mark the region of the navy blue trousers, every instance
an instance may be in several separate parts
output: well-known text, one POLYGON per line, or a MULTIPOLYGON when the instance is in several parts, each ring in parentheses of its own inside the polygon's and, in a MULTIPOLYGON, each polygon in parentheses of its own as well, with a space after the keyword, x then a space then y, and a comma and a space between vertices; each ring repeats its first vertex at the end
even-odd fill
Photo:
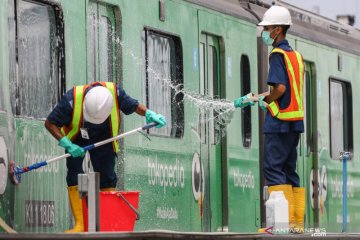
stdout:
MULTIPOLYGON (((89 151, 92 165, 95 172, 100 172, 100 188, 116 187, 117 179, 116 174, 114 170, 116 154, 115 154, 111 143, 110 143, 91 150, 89 151)), ((76 158, 70 157, 67 160, 67 169, 68 169, 66 178, 68 186, 78 185, 78 174, 84 173, 82 168, 83 158, 81 157, 76 158)))
POLYGON ((296 148, 299 142, 300 133, 288 132, 290 133, 265 133, 265 144, 264 148, 265 152, 264 161, 264 176, 266 181, 266 185, 271 186, 275 185, 288 184, 292 185, 294 187, 300 187, 300 182, 299 177, 295 170, 296 170, 297 156, 297 152, 296 148))

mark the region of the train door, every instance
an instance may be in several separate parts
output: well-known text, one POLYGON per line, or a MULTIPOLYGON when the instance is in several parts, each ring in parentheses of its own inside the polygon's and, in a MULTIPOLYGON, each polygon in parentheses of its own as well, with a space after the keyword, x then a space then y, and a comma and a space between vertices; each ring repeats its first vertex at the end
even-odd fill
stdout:
MULTIPOLYGON (((121 85, 121 64, 119 55, 120 51, 119 25, 120 19, 120 12, 118 8, 107 4, 96 1, 91 1, 88 3, 87 18, 87 83, 90 83, 98 81, 107 82, 115 82, 121 85)), ((120 189, 124 189, 123 170, 123 161, 118 161, 117 169, 116 172, 119 177, 118 186, 120 189)), ((124 140, 119 140, 120 150, 118 156, 123 159, 124 140)), ((120 131, 123 131, 123 124, 121 121, 120 131)))
MULTIPOLYGON (((316 106, 317 108, 316 99, 315 67, 313 63, 305 61, 305 67, 304 88, 303 92, 304 110, 304 134, 302 134, 298 149, 298 158, 297 171, 299 175, 300 179, 300 183, 301 187, 305 187, 307 192, 312 192, 314 196, 314 186, 315 182, 311 176, 313 176, 313 169, 317 169, 316 165, 317 161, 317 145, 316 106)), ((313 207, 314 203, 313 201, 314 197, 306 194, 307 198, 306 205, 306 226, 313 226, 314 221, 315 217, 315 212, 313 207)))
MULTIPOLYGON (((6 71, 8 64, 8 60, 3 56, 0 60, 0 216, 5 222, 9 222, 12 220, 14 208, 13 202, 14 202, 13 194, 14 188, 8 176, 10 160, 13 160, 14 154, 15 142, 13 123, 13 117, 11 116, 10 101, 9 87, 8 78, 9 80, 8 72, 6 71)), ((14 45, 5 44, 7 40, 7 35, 5 29, 0 36, 0 51, 4 56, 10 47, 11 47, 13 51, 14 45)), ((8 16, 1 16, 5 21, 6 17, 14 19, 14 11, 11 11, 8 16)), ((7 2, 3 0, 0 4, 0 8, 6 9, 7 2)), ((14 30, 15 28, 11 25, 10 29, 14 30)), ((14 23, 9 21, 9 25, 14 23)))
POLYGON ((89 2, 87 17, 88 18, 87 27, 87 39, 88 44, 87 51, 88 67, 87 74, 89 83, 97 81, 101 81, 116 82, 118 74, 117 69, 118 62, 116 61, 118 48, 116 47, 116 43, 119 42, 118 34, 116 26, 116 16, 118 11, 113 7, 109 5, 96 2, 89 2))
MULTIPOLYGON (((212 109, 201 109, 200 112, 201 146, 200 155, 204 168, 205 186, 203 200, 203 231, 215 231, 222 230, 222 192, 221 188, 222 184, 221 167, 221 158, 222 154, 221 139, 221 134, 215 120, 216 118, 216 112, 212 109)), ((200 41, 200 93, 211 98, 218 98, 220 95, 220 49, 218 38, 202 33, 200 41)))
MULTIPOLYGON (((47 160, 63 153, 52 136, 47 131, 44 127, 44 120, 59 100, 65 89, 64 70, 64 54, 63 17, 59 7, 49 3, 18 0, 8 0, 8 9, 9 73, 9 87, 11 111, 13 118, 11 124, 14 130, 13 135, 15 142, 14 146, 15 152, 14 160, 17 165, 26 166, 47 160)), ((64 180, 66 171, 64 162, 57 162, 22 175, 22 183, 16 187, 14 207, 15 221, 17 230, 27 232, 35 232, 62 231, 68 223, 68 217, 65 213, 66 207, 64 180)))

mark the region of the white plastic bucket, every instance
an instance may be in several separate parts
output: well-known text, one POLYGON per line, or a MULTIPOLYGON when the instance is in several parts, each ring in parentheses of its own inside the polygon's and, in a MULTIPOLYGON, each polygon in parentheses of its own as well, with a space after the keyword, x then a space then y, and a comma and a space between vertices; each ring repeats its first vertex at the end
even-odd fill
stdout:
POLYGON ((272 191, 269 198, 266 202, 266 225, 267 229, 272 227, 272 232, 281 234, 282 233, 288 233, 289 227, 288 205, 288 201, 287 201, 283 192, 284 191, 272 191))

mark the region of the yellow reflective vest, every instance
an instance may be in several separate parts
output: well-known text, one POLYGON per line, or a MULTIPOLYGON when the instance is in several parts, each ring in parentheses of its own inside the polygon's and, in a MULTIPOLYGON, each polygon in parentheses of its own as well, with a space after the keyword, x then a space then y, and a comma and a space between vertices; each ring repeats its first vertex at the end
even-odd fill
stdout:
POLYGON ((286 51, 282 49, 278 48, 274 48, 270 55, 270 58, 272 53, 281 53, 284 57, 287 72, 289 80, 291 93, 290 96, 290 102, 289 106, 284 109, 280 109, 277 99, 268 105, 268 109, 273 117, 286 121, 292 121, 303 120, 304 116, 303 101, 303 94, 304 72, 305 68, 303 60, 301 54, 296 51, 286 51))
MULTIPOLYGON (((61 128, 62 133, 66 136, 73 141, 77 136, 79 134, 81 125, 83 120, 83 103, 85 90, 89 87, 98 84, 100 84, 108 89, 111 93, 114 99, 114 103, 109 119, 110 123, 112 138, 118 135, 119 128, 121 119, 118 111, 119 107, 118 101, 116 84, 111 82, 95 82, 90 84, 81 86, 75 86, 73 89, 73 107, 72 120, 70 126, 68 127, 65 126, 61 128)), ((119 146, 118 141, 114 141, 113 144, 114 151, 117 153, 119 150, 119 146)))

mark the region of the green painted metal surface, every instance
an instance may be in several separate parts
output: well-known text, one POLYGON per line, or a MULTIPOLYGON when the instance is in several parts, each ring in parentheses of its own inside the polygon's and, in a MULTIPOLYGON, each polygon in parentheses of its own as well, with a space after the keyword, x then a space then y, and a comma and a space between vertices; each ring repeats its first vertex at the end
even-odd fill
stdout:
MULTIPOLYGON (((210 145, 211 135, 206 135, 207 143, 202 145, 199 126, 200 109, 192 103, 184 101, 184 134, 180 139, 150 135, 151 142, 140 133, 124 139, 122 155, 119 164, 122 184, 126 190, 140 191, 139 209, 142 219, 136 223, 135 230, 165 229, 180 231, 222 231, 226 228, 235 232, 255 232, 260 226, 260 202, 261 194, 259 162, 259 128, 257 107, 251 108, 251 144, 248 149, 242 146, 241 110, 235 110, 226 130, 226 145, 210 145), (224 165, 227 176, 223 175, 224 165)), ((256 25, 180 0, 165 0, 165 21, 159 20, 159 1, 109 0, 101 3, 103 14, 109 16, 120 37, 115 38, 113 61, 121 67, 113 69, 113 76, 117 76, 115 80, 121 83, 128 94, 142 102, 146 102, 144 52, 142 35, 145 28, 174 36, 180 39, 182 48, 184 89, 198 93, 207 92, 207 88, 200 83, 202 67, 200 61, 202 43, 205 47, 212 46, 217 50, 218 90, 215 94, 232 101, 241 94, 240 65, 241 55, 247 55, 250 63, 251 91, 258 92, 258 69, 256 25)), ((307 67, 312 66, 312 73, 315 89, 306 89, 314 92, 317 104, 317 118, 311 119, 317 123, 317 129, 311 124, 309 130, 318 140, 318 158, 320 190, 319 223, 314 222, 314 213, 311 177, 315 159, 303 134, 299 147, 298 172, 301 177, 301 184, 307 188, 306 227, 311 228, 317 224, 328 231, 340 232, 342 217, 342 179, 341 162, 330 157, 329 89, 329 77, 350 81, 354 95, 360 88, 357 71, 360 67, 359 57, 294 36, 289 36, 291 45, 303 54, 307 67), (338 56, 341 52, 343 71, 338 70, 338 56)), ((72 220, 66 190, 66 169, 65 160, 25 174, 20 185, 15 187, 7 181, 6 191, 0 196, 0 215, 19 232, 61 232, 70 227, 72 220)), ((20 166, 46 160, 64 153, 43 126, 44 120, 12 115, 9 91, 9 67, 7 11, 7 0, 2 0, 0 5, 0 136, 6 144, 8 160, 12 159, 20 166)), ((88 28, 87 18, 92 2, 63 0, 58 2, 63 12, 64 18, 66 89, 70 89, 74 84, 87 84, 89 75, 88 28)), ((357 231, 360 220, 358 212, 359 186, 358 162, 356 158, 349 163, 348 184, 348 231, 357 231)), ((144 119, 134 114, 123 117, 123 132, 144 125, 144 119)), ((354 157, 359 143, 360 130, 354 127, 354 157)), ((353 111, 354 125, 360 114, 354 104, 353 111)), ((206 60, 206 85, 210 84, 206 60)), ((208 55, 208 47, 203 56, 208 55)))
MULTIPOLYGON (((16 229, 23 232, 62 232, 70 222, 69 211, 65 178, 66 174, 65 160, 53 163, 32 171, 21 176, 22 180, 20 185, 16 186, 15 195, 15 216, 14 221, 16 225, 16 229)), ((43 127, 43 123, 31 120, 18 119, 15 126, 16 128, 16 164, 20 166, 28 166, 35 163, 45 161, 54 157, 64 154, 57 144, 43 127)))

